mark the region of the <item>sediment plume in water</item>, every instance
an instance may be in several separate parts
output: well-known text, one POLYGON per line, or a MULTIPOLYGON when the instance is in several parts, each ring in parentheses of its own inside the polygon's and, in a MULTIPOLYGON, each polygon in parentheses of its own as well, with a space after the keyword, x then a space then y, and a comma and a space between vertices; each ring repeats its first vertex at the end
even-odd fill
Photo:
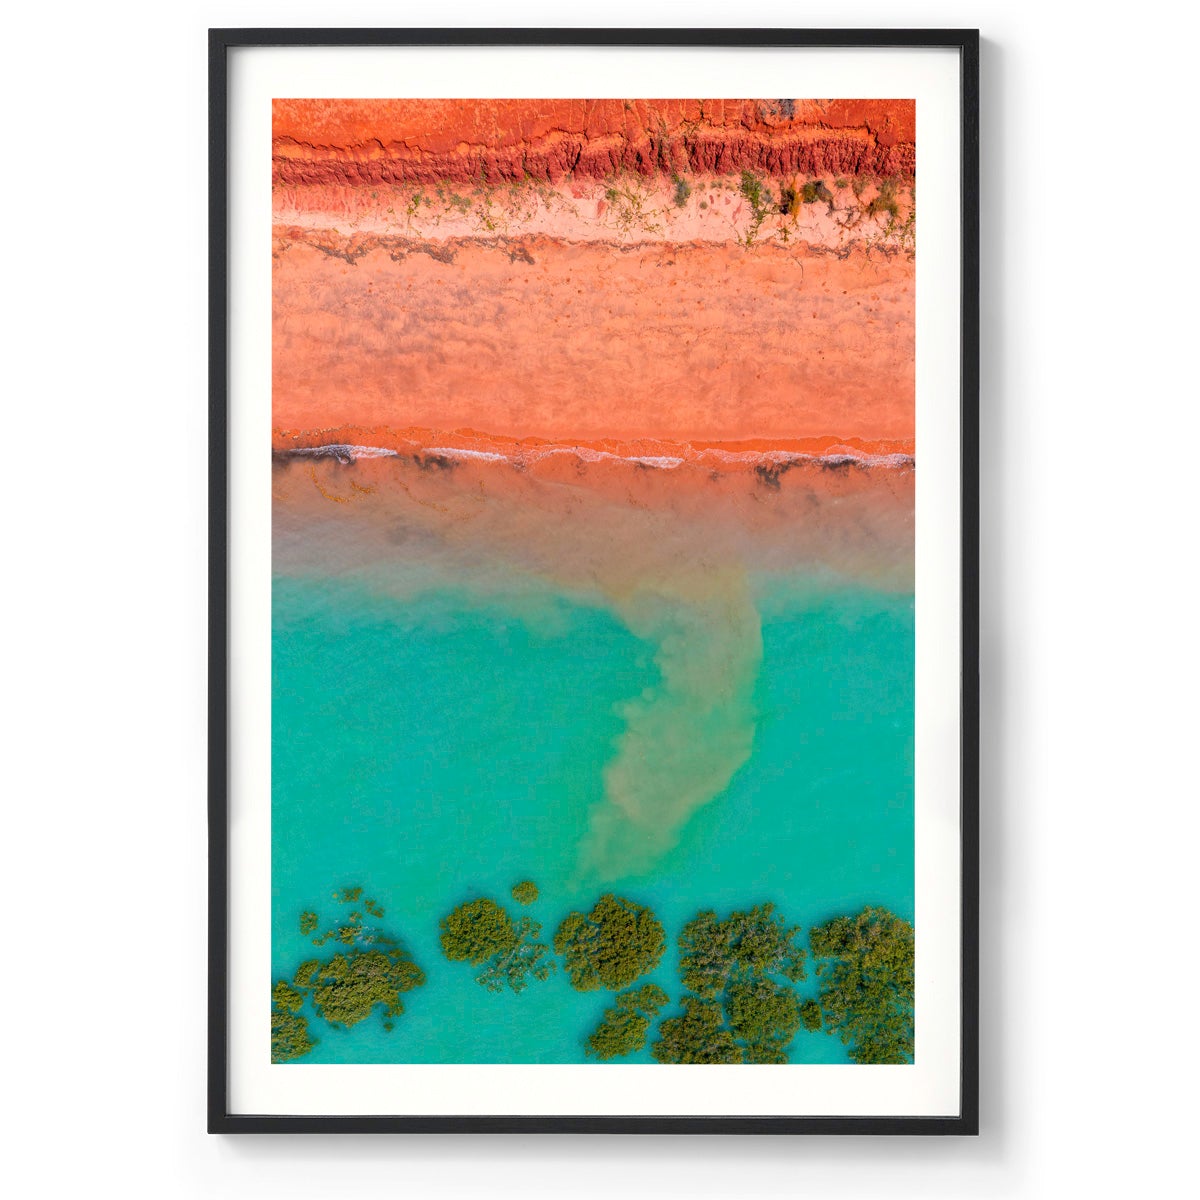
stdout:
POLYGON ((656 645, 655 663, 661 675, 658 682, 619 710, 626 725, 604 774, 605 801, 593 812, 589 836, 581 848, 580 874, 604 880, 644 871, 672 846, 692 813, 721 793, 752 752, 756 728, 753 694, 762 656, 761 626, 744 571, 729 567, 681 573, 615 601, 614 608, 631 631, 656 645))
POLYGON ((679 466, 657 467, 615 456, 576 459, 565 450, 521 470, 502 455, 476 451, 460 459, 339 446, 334 452, 281 454, 274 471, 277 572, 351 574, 404 597, 445 586, 468 587, 482 597, 565 595, 608 609, 652 649, 658 679, 619 708, 624 727, 603 774, 604 800, 591 814, 590 831, 579 850, 579 878, 600 882, 646 871, 674 845, 692 813, 721 794, 752 752, 757 724, 754 691, 762 656, 761 627, 753 592, 753 577, 801 572, 889 590, 911 587, 912 462, 899 455, 868 466, 861 460, 797 456, 784 464, 744 451, 720 470, 664 455, 679 466))

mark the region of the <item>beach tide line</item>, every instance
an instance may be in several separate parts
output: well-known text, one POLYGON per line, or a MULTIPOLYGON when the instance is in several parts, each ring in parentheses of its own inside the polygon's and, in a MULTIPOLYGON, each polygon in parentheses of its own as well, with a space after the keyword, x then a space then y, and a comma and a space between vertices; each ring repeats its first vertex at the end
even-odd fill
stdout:
POLYGON ((561 456, 573 457, 582 464, 612 463, 659 470, 673 470, 686 465, 723 470, 812 466, 822 469, 852 468, 912 471, 916 460, 910 448, 889 443, 860 444, 832 439, 810 439, 814 444, 806 448, 738 447, 736 443, 726 445, 652 442, 550 443, 535 439, 503 439, 472 433, 426 436, 430 431, 409 430, 402 433, 387 431, 386 444, 314 441, 318 435, 276 432, 273 451, 277 458, 328 458, 348 465, 360 459, 379 458, 449 459, 464 462, 503 464, 523 470, 546 459, 561 456))

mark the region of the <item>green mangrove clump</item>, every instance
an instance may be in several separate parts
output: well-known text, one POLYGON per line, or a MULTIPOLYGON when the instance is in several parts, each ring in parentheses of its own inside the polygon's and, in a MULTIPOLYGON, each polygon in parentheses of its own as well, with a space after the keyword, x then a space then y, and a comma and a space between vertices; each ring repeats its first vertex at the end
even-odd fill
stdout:
POLYGON ((800 1007, 800 1017, 803 1028, 809 1032, 816 1032, 821 1028, 822 1018, 820 1006, 815 999, 806 999, 800 1007))
MULTIPOLYGON (((679 937, 681 981, 696 997, 684 996, 685 1008, 693 998, 715 1007, 695 1010, 704 1013, 706 1023, 714 1011, 739 1050, 739 1061, 751 1063, 787 1063, 787 1048, 801 1025, 801 1008, 794 990, 775 977, 792 984, 804 980, 806 951, 798 943, 803 931, 798 927, 788 928, 770 903, 732 913, 723 921, 711 909, 698 913, 683 929, 679 937)), ((712 1040, 707 1026, 694 1017, 672 1027, 675 1047, 663 1053, 678 1054, 680 1040, 694 1032, 712 1040)), ((703 1054, 705 1046, 696 1046, 693 1052, 703 1054)), ((691 1061, 672 1057, 669 1061, 691 1061)))
MULTIPOLYGON (((349 1028, 368 1018, 376 1008, 381 1008, 384 1028, 393 1029, 393 1019, 404 1011, 401 995, 425 983, 425 974, 403 947, 387 933, 364 925, 363 913, 355 911, 311 939, 320 948, 334 937, 344 948, 327 960, 310 959, 297 969, 290 985, 280 980, 272 990, 272 1062, 286 1062, 308 1053, 317 1042, 309 1036, 307 1019, 300 1011, 309 1000, 315 1013, 331 1025, 349 1028)), ((306 934, 315 933, 320 923, 316 913, 308 909, 300 916, 300 929, 306 934)), ((362 894, 362 888, 344 888, 333 894, 341 904, 354 904, 362 894)), ((372 916, 382 915, 383 908, 370 899, 363 905, 372 916)))
POLYGON ((702 911, 684 927, 679 937, 681 980, 686 988, 705 998, 719 998, 731 982, 747 980, 755 976, 779 974, 792 983, 804 980, 806 951, 797 943, 803 933, 799 927, 787 928, 771 903, 743 911, 736 911, 721 922, 712 910, 702 911))
POLYGON ((682 1001, 684 1015, 663 1020, 659 1028, 659 1040, 652 1046, 652 1054, 656 1062, 663 1064, 735 1064, 744 1062, 743 1053, 729 1030, 722 1027, 723 1015, 720 1004, 693 996, 685 996, 682 1001))
POLYGON ((392 1019, 405 1011, 400 996, 425 982, 424 973, 399 946, 384 950, 371 950, 337 955, 320 967, 313 980, 313 1001, 316 1011, 330 1023, 337 1026, 352 1027, 368 1017, 377 1005, 383 1007, 384 1029, 392 1029, 392 1019))
POLYGON ((515 885, 511 890, 512 899, 523 905, 527 905, 535 902, 539 896, 539 891, 534 881, 526 880, 515 885))
POLYGON ((495 955, 511 948, 519 939, 512 921, 507 912, 492 900, 482 898, 458 906, 441 921, 441 941, 443 952, 450 961, 466 961, 477 966, 495 955))
POLYGON ((651 909, 608 892, 600 898, 588 913, 571 912, 561 923, 554 937, 554 950, 565 958, 567 971, 575 990, 588 991, 604 988, 615 990, 625 987, 657 966, 665 949, 665 937, 662 925, 651 909))
POLYGON ((271 1019, 271 1063, 284 1063, 308 1054, 316 1044, 316 1040, 310 1037, 306 1018, 299 1011, 304 1003, 305 997, 285 982, 279 980, 272 989, 271 1019))
POLYGON ((816 962, 816 975, 823 985, 818 1001, 828 1033, 838 1033, 855 1063, 896 1064, 913 1062, 914 1047, 914 932, 911 924, 882 907, 866 907, 856 916, 843 916, 810 931, 810 945, 816 962))
POLYGON ((620 993, 616 998, 614 1006, 606 1010, 600 1024, 589 1037, 587 1043, 587 1054, 603 1061, 636 1052, 644 1047, 651 1022, 668 1000, 666 993, 655 984, 646 984, 639 988, 620 993))
POLYGON ((541 925, 526 917, 514 922, 505 909, 487 897, 459 905, 441 921, 441 944, 444 955, 451 961, 463 961, 482 968, 476 978, 478 983, 492 991, 500 991, 506 986, 515 992, 524 991, 530 977, 545 981, 555 968, 548 946, 538 941, 541 925))
POLYGON ((780 1064, 788 1062, 787 1048, 801 1024, 800 1004, 793 989, 777 985, 766 979, 759 978, 748 982, 734 984, 730 990, 725 1006, 731 1034, 742 1049, 745 1063, 780 1064))

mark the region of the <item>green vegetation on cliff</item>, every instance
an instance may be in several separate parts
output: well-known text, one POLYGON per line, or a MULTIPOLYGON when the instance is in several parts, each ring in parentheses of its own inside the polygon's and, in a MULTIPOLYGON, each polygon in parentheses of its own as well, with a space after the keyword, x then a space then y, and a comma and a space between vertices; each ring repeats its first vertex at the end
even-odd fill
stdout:
POLYGON ((749 170, 742 170, 739 190, 744 198, 749 202, 751 210, 751 223, 743 237, 743 244, 748 247, 752 245, 774 202, 770 192, 761 179, 749 170))
POLYGON ((567 971, 574 989, 586 991, 608 988, 614 990, 625 987, 657 966, 665 949, 665 937, 662 925, 650 908, 606 892, 588 913, 571 912, 561 923, 554 937, 554 950, 565 958, 567 971))
POLYGON ((913 1062, 914 1045, 914 935, 912 925, 883 908, 866 907, 856 916, 843 916, 810 931, 810 944, 815 960, 817 977, 823 986, 818 1000, 828 1032, 836 1032, 850 1049, 850 1056, 855 1063, 894 1064, 913 1062))
POLYGON ((451 961, 464 961, 483 969, 476 976, 477 982, 495 992, 507 987, 518 993, 527 986, 529 978, 545 980, 556 967, 549 955, 549 947, 537 940, 541 931, 541 925, 526 917, 514 922, 505 909, 487 897, 459 905, 441 921, 441 944, 444 955, 451 961))
POLYGON ((606 1010, 600 1024, 587 1039, 587 1054, 602 1061, 636 1052, 644 1047, 651 1022, 668 1000, 666 993, 655 984, 646 984, 639 988, 619 993, 613 1006, 606 1010))

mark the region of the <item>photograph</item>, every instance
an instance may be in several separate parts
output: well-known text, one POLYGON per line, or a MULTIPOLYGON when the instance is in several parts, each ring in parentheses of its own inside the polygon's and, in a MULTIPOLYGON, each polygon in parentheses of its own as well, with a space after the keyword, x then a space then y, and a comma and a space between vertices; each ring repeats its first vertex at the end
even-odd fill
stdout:
POLYGON ((903 1063, 913 1061, 914 290, 917 231, 915 110, 913 100, 722 99, 720 100, 275 100, 272 147, 272 1054, 274 1062, 583 1063, 903 1063))

